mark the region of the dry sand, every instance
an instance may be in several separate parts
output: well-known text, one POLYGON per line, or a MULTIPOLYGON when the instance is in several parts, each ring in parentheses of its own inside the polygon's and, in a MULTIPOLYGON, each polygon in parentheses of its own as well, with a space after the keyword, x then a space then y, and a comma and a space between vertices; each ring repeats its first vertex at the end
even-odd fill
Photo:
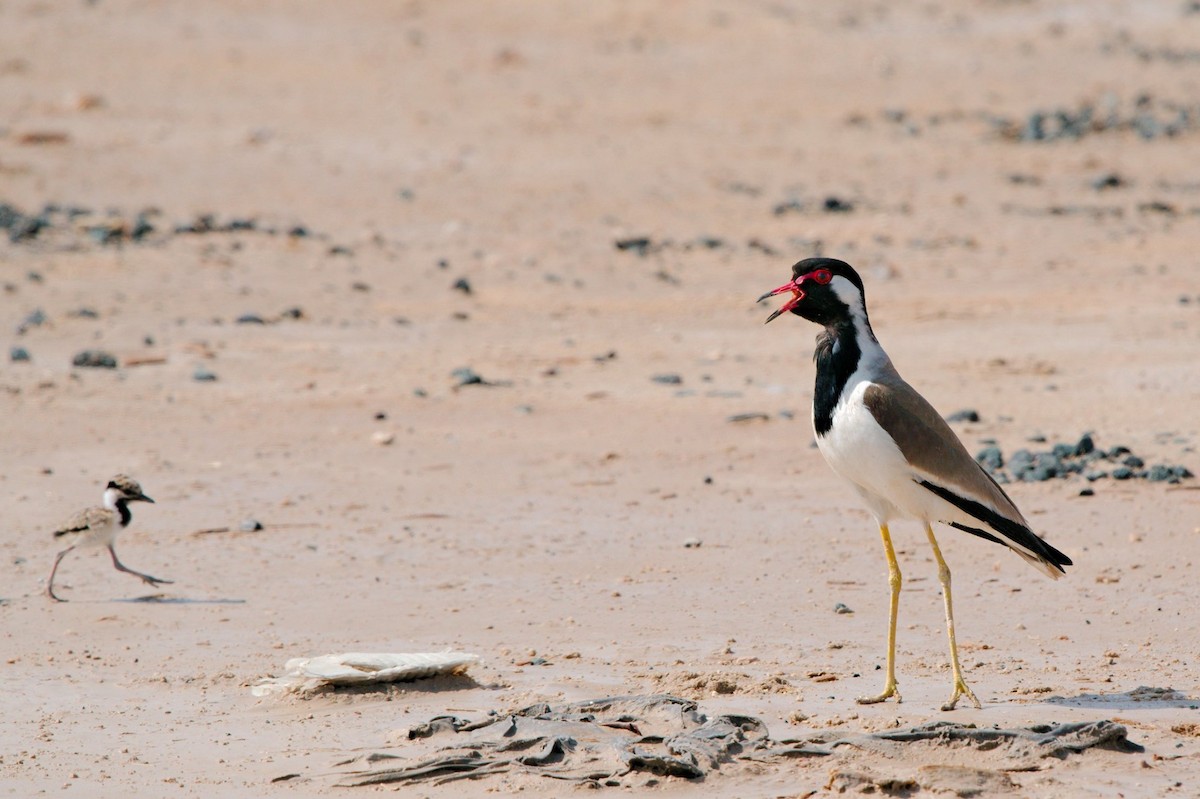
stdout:
MULTIPOLYGON (((759 715, 778 738, 823 729, 874 730, 944 719, 1003 727, 1085 719, 1120 719, 1146 753, 1093 752, 1008 777, 1024 795, 1197 795, 1200 685, 1195 579, 1200 553, 1200 491, 1158 483, 1064 480, 1012 486, 1024 514, 1077 565, 1053 583, 998 547, 946 529, 965 669, 985 708, 938 712, 950 686, 936 573, 919 527, 894 526, 906 580, 900 615, 899 672, 905 703, 858 707, 852 698, 880 688, 887 601, 886 569, 871 519, 810 446, 811 326, 792 316, 762 327, 768 309, 751 302, 817 249, 861 267, 876 329, 902 373, 945 413, 974 406, 982 422, 956 426, 973 452, 989 437, 1011 452, 1039 433, 1055 442, 1095 430, 1099 443, 1196 470, 1200 389, 1200 126, 1148 139, 1125 127, 1047 143, 1007 139, 994 121, 1091 103, 1132 120, 1140 94, 1160 121, 1200 96, 1200 15, 1194 2, 745 3, 207 2, 3 0, 0 4, 0 199, 32 213, 48 203, 161 214, 146 241, 106 244, 62 228, 1 248, 4 329, 33 359, 0 372, 3 514, 0 789, 16 796, 301 796, 333 794, 333 763, 372 750, 407 753, 396 732, 447 710, 469 716, 533 703, 669 690, 701 697, 704 709, 759 715), (481 654, 471 680, 289 700, 252 698, 248 687, 292 657, 346 651, 443 651, 481 654), (47 532, 124 470, 158 501, 142 507, 118 547, 128 565, 175 581, 157 602, 99 553, 71 554, 60 569, 65 605, 39 593, 58 547, 47 532), (310 231, 305 238, 243 231, 171 236, 170 226, 202 214, 310 231), (113 352, 121 369, 72 369, 71 356, 88 347, 113 352), (1174 688, 1194 703, 1120 701, 1137 687, 1174 688), (454 387, 459 366, 504 385, 454 387), (14 328, 39 307, 49 321, 18 336, 14 328), (613 246, 636 235, 652 239, 645 255, 613 246), (234 324, 246 312, 273 323, 234 324), (248 516, 267 529, 237 532, 248 516), (760 411, 768 421, 727 422, 760 411)), ((831 763, 809 760, 768 767, 730 766, 701 784, 630 778, 636 792, 774 797, 826 792, 831 763)), ((512 776, 411 792, 447 796, 574 790, 543 778, 512 776)), ((839 763, 904 777, 931 763, 918 758, 839 763)))

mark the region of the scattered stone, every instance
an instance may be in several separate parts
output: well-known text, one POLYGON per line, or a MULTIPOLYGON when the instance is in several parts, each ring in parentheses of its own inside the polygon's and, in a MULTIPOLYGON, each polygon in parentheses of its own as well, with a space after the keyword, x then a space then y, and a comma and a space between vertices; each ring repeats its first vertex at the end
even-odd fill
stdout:
POLYGON ((730 415, 726 421, 733 423, 743 423, 753 421, 769 421, 770 417, 769 414, 761 412, 749 412, 730 415))
POLYGON ((217 380, 217 375, 206 367, 202 365, 196 368, 193 373, 193 380, 200 382, 213 382, 217 380))
POLYGON ((237 317, 235 321, 236 324, 250 324, 265 325, 266 321, 263 317, 255 313, 246 313, 237 317))
POLYGON ((473 293, 471 285, 466 277, 461 277, 456 280, 452 286, 452 289, 459 291, 467 295, 471 295, 473 293))
POLYGON ((651 376, 651 380, 656 383, 667 385, 679 385, 683 383, 683 378, 679 374, 671 373, 664 373, 651 376))
POLYGON ((847 213, 853 210, 853 203, 835 196, 829 196, 824 199, 821 209, 828 213, 847 213))
POLYGON ((456 381, 456 387, 461 387, 471 385, 480 385, 487 386, 496 384, 486 380, 470 367, 462 367, 452 371, 451 375, 456 381))
POLYGON ((24 347, 15 346, 10 349, 10 361, 15 362, 30 362, 31 358, 29 353, 24 347))
POLYGON ((684 548, 700 548, 702 545, 702 541, 698 538, 693 537, 684 540, 683 544, 684 548))
POLYGON ((281 318, 285 319, 298 320, 303 319, 305 315, 302 309, 298 307, 293 307, 286 309, 280 314, 281 318))
POLYGON ((78 318, 95 319, 99 318, 99 314, 96 310, 89 307, 82 307, 68 312, 67 316, 73 318, 78 318))
POLYGON ((629 237, 631 238, 619 239, 614 242, 616 248, 620 251, 631 251, 639 255, 646 255, 650 250, 652 243, 648 237, 629 237))
POLYGON ((1095 493, 1094 489, 1085 487, 1079 491, 1079 496, 1088 497, 1093 496, 1095 493))
POLYGON ((1089 136, 1133 132, 1146 141, 1200 131, 1200 104, 1156 99, 1148 94, 1142 94, 1129 101, 1122 102, 1112 95, 1107 95, 1099 102, 1085 102, 1072 109, 1064 106, 1049 110, 1034 110, 1022 120, 1000 117, 991 119, 994 131, 1003 138, 1018 142, 1050 142, 1064 140, 1078 140, 1089 136))
POLYGON ((115 357, 109 353, 101 350, 85 350, 76 354, 72 361, 73 366, 87 368, 94 368, 117 369, 117 361, 115 357))
MULTIPOLYGON (((1118 445, 1106 450, 1097 447, 1092 433, 1086 433, 1075 443, 1056 443, 1047 451, 1033 452, 1027 449, 1016 450, 1006 459, 998 446, 989 446, 977 452, 976 461, 1001 484, 1013 481, 1038 482, 1078 475, 1091 482, 1107 478, 1119 480, 1139 479, 1176 484, 1194 475, 1186 467, 1179 465, 1160 464, 1147 468, 1144 459, 1133 454, 1127 447, 1118 445), (1112 465, 1111 471, 1099 467, 1106 462, 1112 465)), ((1030 439, 1046 441, 1041 435, 1030 439)))
POLYGON ((22 335, 32 328, 41 326, 47 323, 48 318, 42 309, 38 308, 28 314, 17 326, 16 331, 16 335, 22 335))
POLYGON ((967 408, 957 411, 945 417, 946 421, 952 423, 963 422, 978 423, 981 418, 978 412, 974 409, 967 408))
POLYGON ((246 518, 239 523, 239 530, 242 532, 255 532, 263 530, 264 528, 263 524, 254 518, 246 518))
POLYGON ((834 613, 843 615, 848 614, 852 614, 854 611, 843 603, 836 603, 833 609, 834 613))
POLYGON ((1117 188, 1127 185, 1127 181, 1123 180, 1117 173, 1107 173, 1092 180, 1092 188, 1098 191, 1117 188))
POLYGON ((1004 461, 1002 451, 998 446, 989 446, 977 453, 975 457, 977 461, 987 470, 994 473, 1004 467, 1004 461))
POLYGON ((372 442, 380 446, 389 446, 394 443, 396 436, 394 432, 388 431, 377 431, 372 436, 372 442))

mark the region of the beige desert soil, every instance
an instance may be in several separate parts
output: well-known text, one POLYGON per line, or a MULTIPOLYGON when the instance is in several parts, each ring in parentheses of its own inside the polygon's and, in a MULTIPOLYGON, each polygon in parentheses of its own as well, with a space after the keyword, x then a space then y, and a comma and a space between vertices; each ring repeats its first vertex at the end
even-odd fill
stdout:
MULTIPOLYGON (((0 200, 32 215, 49 203, 95 211, 0 248, 5 353, 1 374, 0 791, 12 796, 339 796, 337 762, 369 752, 417 753, 402 731, 439 713, 472 717, 541 702, 672 691, 699 699, 704 710, 761 716, 777 739, 833 730, 870 731, 943 720, 1002 727, 1116 719, 1145 752, 1093 751, 1006 776, 1018 795, 1195 796, 1200 790, 1200 623, 1196 609, 1200 516, 1198 485, 1109 480, 1014 483, 1011 493, 1038 530, 1076 561, 1064 579, 1052 582, 1000 547, 944 527, 965 668, 984 709, 937 710, 950 691, 940 593, 929 549, 917 524, 893 525, 905 581, 900 617, 899 674, 905 702, 859 707, 853 699, 881 688, 888 592, 883 556, 871 518, 811 447, 812 325, 790 316, 763 327, 770 306, 753 300, 788 277, 791 262, 821 251, 861 268, 875 328, 902 373, 944 413, 975 407, 982 421, 954 425, 973 453, 993 438, 1006 453, 1094 433, 1099 444, 1200 471, 1200 10, 1195 2, 435 2, 204 2, 0 0, 0 200), (469 678, 301 698, 254 698, 249 687, 293 657, 350 651, 433 652, 452 649, 481 655, 469 678), (140 506, 117 548, 128 565, 175 581, 160 593, 112 569, 104 552, 72 553, 59 572, 65 604, 41 594, 58 545, 48 533, 120 471, 136 476, 157 504, 140 506), (1079 137, 1021 141, 1030 114, 1093 105, 1097 121, 1079 137), (150 209, 155 230, 140 241, 81 229, 150 209), (173 234, 200 214, 254 221, 253 230, 173 234), (82 349, 112 352, 119 369, 72 368, 82 349), (455 387, 463 366, 495 384, 455 387), (1139 113, 1178 130, 1131 127, 1139 113), (25 347, 30 363, 8 362, 9 347, 25 347), (47 321, 16 330, 38 308, 47 321)), ((698 783, 631 775, 617 793, 757 797, 822 795, 839 768, 915 779, 941 755, 914 748, 911 758, 859 755, 725 767, 698 783)), ((513 773, 476 782, 406 787, 410 795, 570 794, 578 787, 513 773)))

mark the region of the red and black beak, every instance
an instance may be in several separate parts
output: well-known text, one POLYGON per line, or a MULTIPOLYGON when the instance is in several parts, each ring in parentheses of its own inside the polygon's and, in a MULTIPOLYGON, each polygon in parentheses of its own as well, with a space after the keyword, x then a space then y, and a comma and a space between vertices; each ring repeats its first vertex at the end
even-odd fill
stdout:
POLYGON ((795 279, 788 283, 764 294, 756 302, 760 302, 770 297, 790 291, 794 295, 782 307, 771 313, 764 324, 772 321, 776 318, 784 313, 792 310, 804 299, 805 295, 804 291, 799 287, 800 279, 795 279))

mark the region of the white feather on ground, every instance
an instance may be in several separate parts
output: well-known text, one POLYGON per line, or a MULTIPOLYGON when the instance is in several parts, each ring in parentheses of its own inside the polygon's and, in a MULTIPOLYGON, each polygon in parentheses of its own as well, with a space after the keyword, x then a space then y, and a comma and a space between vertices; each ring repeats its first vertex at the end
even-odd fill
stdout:
POLYGON ((265 696, 284 693, 306 694, 324 686, 353 685, 417 680, 436 676, 461 674, 472 664, 479 661, 479 655, 460 652, 443 652, 439 653, 347 653, 306 658, 294 658, 286 662, 284 672, 281 676, 264 678, 250 689, 255 696, 265 696))

